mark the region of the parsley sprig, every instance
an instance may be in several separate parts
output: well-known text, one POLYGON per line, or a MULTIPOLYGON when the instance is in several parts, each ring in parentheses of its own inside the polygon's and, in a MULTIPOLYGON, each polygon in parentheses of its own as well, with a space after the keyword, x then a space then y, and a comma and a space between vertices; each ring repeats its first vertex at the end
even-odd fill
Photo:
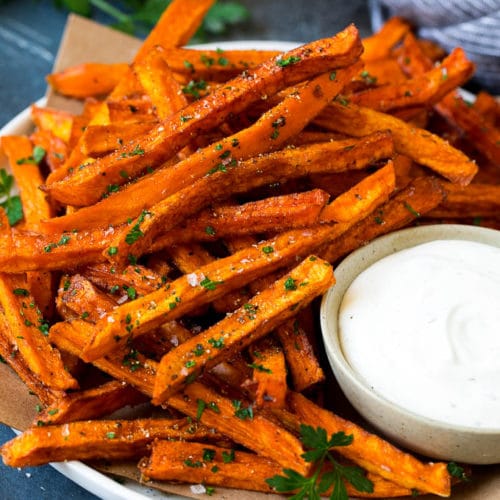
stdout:
POLYGON ((347 446, 353 442, 353 436, 341 432, 333 433, 329 440, 326 430, 319 427, 315 429, 310 426, 302 424, 300 428, 301 441, 308 450, 301 456, 308 462, 315 464, 313 473, 307 477, 291 469, 283 469, 284 476, 277 475, 265 481, 278 492, 296 492, 289 500, 301 500, 307 498, 311 500, 319 500, 321 496, 326 493, 329 488, 333 487, 329 499, 334 500, 348 500, 348 496, 344 481, 349 482, 357 491, 373 493, 373 483, 365 477, 363 470, 356 466, 345 466, 337 462, 331 453, 332 447, 347 446), (334 467, 329 470, 324 469, 325 462, 334 467))
POLYGON ((23 212, 21 200, 18 195, 12 195, 11 192, 14 182, 13 176, 8 174, 5 169, 0 169, 0 206, 4 208, 10 225, 12 226, 18 222, 23 218, 23 212))
MULTIPOLYGON (((63 8, 83 16, 91 17, 98 13, 100 17, 104 16, 111 20, 111 26, 122 31, 139 36, 144 36, 156 23, 171 0, 125 0, 117 1, 95 0, 52 0, 58 8, 63 8)), ((248 9, 238 1, 225 1, 214 4, 207 14, 201 27, 192 41, 199 42, 205 41, 211 37, 217 37, 227 32, 230 27, 243 23, 250 18, 248 9)))

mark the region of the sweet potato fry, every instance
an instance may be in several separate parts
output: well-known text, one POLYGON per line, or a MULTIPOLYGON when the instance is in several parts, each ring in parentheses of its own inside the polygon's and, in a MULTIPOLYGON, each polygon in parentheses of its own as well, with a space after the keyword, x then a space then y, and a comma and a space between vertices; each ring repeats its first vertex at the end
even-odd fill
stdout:
POLYGON ((48 406, 36 416, 34 425, 41 425, 40 422, 53 425, 98 418, 104 416, 109 415, 115 411, 128 405, 133 406, 137 404, 146 402, 147 398, 131 386, 116 380, 114 380, 93 388, 66 394, 58 399, 53 400, 49 406, 48 406))
POLYGON ((434 218, 458 218, 491 217, 499 217, 500 213, 500 185, 496 185, 473 183, 461 189, 457 186, 449 183, 443 185, 446 192, 446 198, 440 205, 424 215, 434 218))
POLYGON ((441 185, 434 177, 419 177, 412 181, 409 185, 380 207, 370 216, 360 221, 331 244, 325 246, 323 251, 319 252, 322 257, 332 263, 353 250, 379 236, 402 227, 439 205, 442 201, 445 193, 441 185))
POLYGON ((347 222, 354 218, 361 219, 373 211, 373 209, 387 199, 394 190, 395 186, 395 174, 392 161, 389 161, 385 166, 367 177, 350 189, 338 197, 322 210, 319 217, 321 222, 347 222))
POLYGON ((318 359, 315 354, 311 343, 299 320, 293 319, 286 322, 281 325, 276 332, 285 353, 287 364, 294 387, 297 391, 302 391, 324 380, 325 376, 318 359))
POLYGON ((284 408, 287 389, 287 372, 284 353, 279 343, 270 336, 268 336, 253 344, 249 349, 249 353, 252 359, 251 367, 253 370, 251 385, 254 390, 255 396, 255 403, 257 407, 273 407, 284 408))
POLYGON ((83 169, 74 171, 66 178, 58 182, 46 185, 46 189, 59 201, 76 206, 82 206, 95 203, 106 190, 108 184, 124 184, 124 178, 119 173, 125 171, 131 179, 136 176, 148 166, 155 167, 167 160, 188 143, 192 136, 220 125, 232 113, 238 113, 265 94, 274 94, 284 88, 326 71, 352 64, 360 54, 361 47, 357 31, 352 25, 334 37, 309 44, 283 54, 279 59, 272 59, 245 75, 239 76, 232 80, 227 85, 176 113, 153 131, 150 138, 122 147, 116 152, 102 158, 83 169), (284 65, 282 61, 295 61, 284 65), (106 177, 100 174, 106 170, 106 177))
POLYGON ((496 100, 494 96, 484 91, 480 91, 477 95, 475 100, 473 104, 473 108, 482 116, 484 120, 489 126, 500 127, 500 103, 496 100))
POLYGON ((14 371, 26 385, 32 393, 36 395, 42 403, 48 405, 64 396, 64 391, 54 389, 47 387, 31 369, 19 352, 15 343, 10 340, 12 337, 9 331, 10 328, 3 312, 0 312, 0 355, 3 359, 14 371))
POLYGON ((192 218, 187 220, 180 226, 171 230, 161 237, 162 244, 167 245, 169 240, 174 244, 196 241, 210 241, 231 236, 239 236, 247 234, 269 233, 275 233, 286 230, 312 226, 318 222, 318 218, 330 196, 320 189, 316 190, 277 197, 273 197, 236 206, 224 206, 202 212, 192 218))
POLYGON ((244 286, 251 279, 255 279, 288 264, 300 255, 304 257, 322 241, 323 237, 336 233, 337 228, 323 227, 312 231, 304 230, 290 231, 273 239, 245 249, 230 256, 208 264, 195 272, 184 276, 170 283, 166 287, 117 308, 96 326, 94 337, 85 350, 84 358, 89 361, 103 356, 118 346, 122 340, 140 335, 166 321, 178 318, 188 311, 212 301, 231 290, 244 286), (274 248, 272 252, 267 249, 263 251, 264 247, 274 248))
POLYGON ((39 129, 32 134, 29 137, 34 146, 38 146, 42 148, 46 151, 45 160, 51 171, 59 169, 64 163, 68 153, 68 145, 49 130, 43 130, 39 129))
POLYGON ((378 87, 359 92, 350 96, 350 101, 357 105, 369 107, 378 111, 386 112, 401 108, 425 105, 430 106, 438 101, 455 88, 463 84, 471 77, 474 70, 474 65, 466 56, 462 49, 456 48, 443 60, 441 65, 405 81, 378 87))
POLYGON ((154 404, 160 404, 165 401, 174 393, 180 390, 190 381, 215 364, 243 349, 272 330, 291 316, 296 314, 297 306, 301 307, 306 305, 314 298, 325 291, 334 282, 332 269, 327 263, 315 257, 309 257, 284 277, 276 282, 270 287, 254 297, 244 306, 205 331, 193 337, 165 355, 161 360, 157 373, 153 398, 154 404))
POLYGON ((257 411, 253 410, 252 406, 244 401, 231 399, 221 395, 209 387, 198 382, 194 382, 186 387, 184 393, 174 395, 169 399, 168 404, 183 413, 196 419, 207 427, 214 428, 234 441, 261 455, 271 458, 286 468, 291 468, 303 474, 308 472, 311 466, 301 457, 303 450, 301 443, 295 436, 273 421, 257 411), (204 411, 199 411, 200 406, 204 411))
POLYGON ((38 128, 42 130, 48 130, 67 144, 70 140, 74 117, 70 113, 63 111, 31 105, 31 114, 33 121, 38 128))
POLYGON ((59 352, 50 345, 46 336, 48 327, 33 299, 26 288, 26 281, 23 276, 2 274, 0 276, 0 302, 9 328, 4 328, 4 334, 8 336, 10 343, 20 352, 29 368, 44 384, 53 389, 59 390, 74 389, 78 387, 78 383, 64 368, 59 352))
POLYGON ((171 69, 165 61, 163 50, 156 48, 133 66, 136 76, 146 93, 150 97, 157 116, 161 119, 166 119, 187 105, 187 98, 182 92, 181 87, 175 79, 171 69))
MULTIPOLYGON (((33 147, 31 142, 26 136, 4 136, 1 140, 1 145, 9 160, 10 167, 20 192, 25 223, 32 227, 36 227, 41 219, 51 217, 53 210, 46 197, 38 188, 42 181, 41 171, 36 161, 33 157, 33 147)), ((34 298, 37 305, 44 315, 51 315, 53 311, 53 281, 49 272, 32 272, 27 274, 27 287, 34 298)))
POLYGON ((411 28, 408 22, 398 17, 393 17, 388 20, 378 32, 371 36, 363 39, 364 52, 362 58, 367 61, 371 61, 388 57, 392 48, 400 41, 411 28))
POLYGON ((415 128, 396 118, 370 109, 349 104, 332 103, 315 122, 329 130, 339 131, 359 137, 380 129, 389 129, 392 133, 396 151, 410 157, 416 162, 426 166, 453 182, 463 185, 468 184, 477 172, 477 165, 462 152, 454 148, 438 136, 422 129, 415 128))
MULTIPOLYGON (((127 352, 123 351, 97 360, 93 362, 96 367, 120 381, 127 383, 146 395, 152 396, 157 365, 155 361, 147 358, 141 354, 134 348, 130 348, 127 352)), ((60 322, 53 325, 50 330, 49 335, 50 340, 62 350, 66 351, 76 356, 81 357, 85 345, 91 338, 87 322, 80 320, 74 320, 70 322, 60 322)))
MULTIPOLYGON (((131 216, 136 216, 168 196, 182 189, 192 190, 194 186, 189 186, 188 181, 199 183, 193 197, 197 200, 202 192, 208 199, 207 203, 227 198, 232 189, 239 193, 263 184, 307 175, 313 172, 332 172, 363 168, 379 159, 391 156, 394 150, 390 133, 378 131, 360 139, 350 139, 306 146, 294 149, 286 149, 240 162, 237 169, 221 167, 221 152, 236 150, 233 154, 241 158, 251 157, 262 152, 262 146, 255 143, 248 136, 243 142, 238 134, 221 143, 222 149, 218 146, 205 148, 199 154, 195 153, 189 158, 169 168, 160 170, 137 181, 124 189, 89 207, 82 208, 73 214, 46 220, 43 229, 51 232, 102 226, 124 222, 131 216), (246 187, 236 189, 236 184, 246 187), (196 168, 196 174, 192 171, 196 168)), ((269 126, 282 114, 273 112, 267 121, 269 126)), ((263 125, 261 139, 268 138, 268 127, 263 125)), ((192 205, 183 195, 183 210, 192 205)), ((178 203, 174 203, 175 214, 179 214, 178 203)), ((201 209, 204 205, 200 203, 194 207, 201 209)))
POLYGON ((45 196, 37 187, 44 182, 37 163, 33 156, 33 146, 30 140, 24 136, 3 136, 1 139, 1 147, 8 157, 10 166, 20 191, 24 214, 26 221, 30 224, 35 224, 41 220, 52 216, 53 211, 45 196))
MULTIPOLYGON (((264 457, 243 451, 232 451, 225 448, 199 443, 182 443, 174 441, 158 440, 152 446, 151 456, 142 460, 139 465, 144 478, 163 481, 179 481, 189 483, 196 483, 272 493, 273 491, 264 480, 283 473, 282 468, 274 461, 264 457)), ((367 477, 373 484, 373 493, 364 493, 357 490, 348 483, 345 484, 348 494, 357 497, 387 498, 412 495, 410 489, 401 487, 374 474, 367 473, 367 477)), ((331 494, 331 490, 324 493, 331 494)))
POLYGON ((243 71, 256 67, 271 58, 277 57, 280 53, 276 51, 252 50, 199 50, 186 48, 173 47, 164 49, 163 55, 173 73, 178 73, 184 75, 186 79, 202 79, 205 81, 224 82, 234 77, 243 71))
POLYGON ((85 460, 106 457, 110 459, 120 459, 140 456, 146 452, 147 445, 157 439, 201 440, 210 436, 210 430, 201 425, 194 425, 186 419, 147 419, 125 420, 92 420, 66 423, 62 425, 50 425, 32 428, 3 445, 1 450, 4 463, 16 467, 22 467, 31 466, 70 459, 85 460))
POLYGON ((57 92, 66 96, 82 99, 89 97, 98 97, 104 95, 109 94, 128 71, 128 63, 122 63, 106 64, 98 63, 85 63, 69 67, 57 73, 53 73, 47 76, 47 80, 50 86, 57 92))
POLYGON ((439 113, 452 123, 464 131, 466 135, 477 149, 497 167, 500 167, 500 128, 496 128, 488 124, 475 109, 470 106, 458 95, 449 94, 440 102, 436 106, 439 113))
POLYGON ((350 446, 338 448, 339 453, 367 470, 404 487, 428 493, 432 493, 442 496, 450 496, 450 477, 445 463, 422 463, 411 455, 403 452, 379 437, 366 431, 355 424, 345 420, 333 413, 319 407, 299 393, 289 392, 287 400, 290 408, 297 416, 301 422, 311 426, 324 428, 329 435, 341 431, 354 436, 353 442, 350 446))
POLYGON ((106 125, 92 125, 88 126, 82 139, 81 148, 83 154, 93 157, 105 154, 119 147, 123 144, 137 139, 140 135, 148 133, 157 123, 156 120, 146 121, 143 120, 135 122, 116 122, 106 125))
POLYGON ((164 12, 142 45, 135 57, 135 61, 141 60, 154 47, 158 45, 166 47, 186 45, 199 27, 203 18, 214 2, 214 0, 173 0, 164 12))

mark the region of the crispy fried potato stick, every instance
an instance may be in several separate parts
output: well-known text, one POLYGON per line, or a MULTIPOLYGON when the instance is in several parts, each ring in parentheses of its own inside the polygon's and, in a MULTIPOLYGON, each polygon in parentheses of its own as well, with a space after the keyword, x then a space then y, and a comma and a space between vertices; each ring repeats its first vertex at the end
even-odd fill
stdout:
POLYGON ((222 238, 261 233, 276 233, 292 229, 312 226, 318 223, 318 219, 329 198, 329 194, 319 189, 305 192, 273 197, 240 205, 223 206, 204 211, 186 221, 179 227, 174 228, 160 238, 163 245, 172 242, 167 246, 196 241, 211 241, 222 238))
POLYGON ((254 411, 249 403, 239 400, 232 400, 221 395, 211 388, 198 382, 194 382, 186 387, 184 393, 172 396, 168 401, 168 405, 197 420, 209 428, 214 428, 234 441, 261 455, 272 459, 279 463, 282 467, 294 469, 300 473, 307 474, 311 467, 301 456, 303 452, 303 448, 299 440, 291 433, 273 421, 257 411, 254 411), (203 407, 203 411, 198 410, 203 407))
POLYGON ((297 307, 303 307, 334 283, 333 272, 330 266, 326 262, 311 256, 268 288, 252 298, 248 303, 210 328, 193 337, 165 355, 161 360, 157 373, 153 398, 154 404, 160 404, 165 401, 174 393, 182 389, 195 377, 224 359, 232 356, 271 331, 284 321, 296 314, 297 307))
POLYGON ((147 451, 147 445, 157 439, 202 440, 210 437, 211 431, 202 425, 196 425, 184 418, 178 419, 166 419, 107 420, 90 420, 66 423, 61 425, 51 425, 31 428, 2 446, 1 451, 4 463, 14 467, 32 466, 71 459, 82 460, 105 458, 111 460, 142 456, 147 451))
POLYGON ((450 496, 450 477, 445 463, 422 463, 411 455, 400 450, 381 438, 364 430, 360 427, 316 405, 300 394, 290 391, 288 395, 288 403, 292 412, 296 414, 300 421, 310 426, 324 428, 329 435, 341 431, 355 436, 350 446, 340 447, 336 450, 341 454, 367 470, 404 487, 427 493, 432 493, 442 496, 450 496))
POLYGON ((343 228, 325 226, 317 229, 291 231, 275 238, 245 249, 230 256, 210 263, 193 273, 181 277, 159 290, 122 305, 101 320, 96 326, 94 336, 84 352, 84 359, 90 361, 103 356, 115 349, 125 340, 142 334, 166 321, 178 318, 187 312, 216 299, 229 291, 239 288, 249 282, 291 262, 299 256, 304 257, 325 238, 330 236, 343 228), (264 247, 274 249, 264 251, 264 247))
POLYGON ((196 101, 174 115, 152 131, 149 137, 135 143, 129 144, 81 169, 77 169, 65 179, 46 185, 46 190, 58 201, 76 206, 84 206, 97 202, 110 184, 123 184, 125 180, 121 172, 126 172, 128 177, 134 178, 149 166, 154 168, 170 158, 190 141, 192 136, 211 129, 223 123, 230 114, 238 113, 266 94, 274 94, 282 89, 323 72, 350 65, 357 59, 361 51, 361 47, 357 30, 352 25, 334 37, 311 43, 285 53, 277 59, 273 59, 244 75, 237 77, 201 100, 196 101))
POLYGON ((482 217, 500 217, 500 185, 472 183, 464 188, 459 187, 449 183, 443 184, 446 193, 446 199, 438 206, 424 215, 434 218, 459 218, 482 217))
POLYGON ((205 15, 213 4, 215 0, 174 0, 169 5, 160 18, 157 23, 144 42, 135 57, 135 61, 141 60, 156 46, 160 46, 169 47, 186 45, 199 27, 205 15))
POLYGON ((32 104, 31 110, 31 114, 34 124, 40 129, 50 131, 57 137, 61 139, 64 143, 68 144, 70 140, 73 124, 75 118, 69 113, 64 111, 41 107, 32 104))
POLYGON ((338 131, 359 137, 381 129, 387 129, 391 131, 396 151, 410 157, 416 162, 426 166, 453 182, 463 185, 467 185, 477 172, 477 165, 462 152, 454 148, 441 138, 425 130, 414 127, 392 116, 372 110, 368 108, 360 107, 350 104, 343 105, 335 102, 322 112, 319 118, 314 121, 329 130, 338 131))
MULTIPOLYGON (((43 181, 39 166, 33 158, 33 147, 31 142, 26 136, 2 136, 1 141, 1 146, 8 158, 10 167, 20 192, 25 223, 35 228, 40 220, 53 215, 53 210, 45 195, 38 188, 43 181)), ((27 274, 27 287, 33 296, 37 305, 44 315, 50 315, 53 311, 53 280, 49 272, 32 272, 27 274)))
POLYGON ((351 102, 360 106, 365 106, 378 111, 386 112, 401 108, 419 106, 423 105, 428 107, 436 103, 448 93, 464 83, 471 77, 474 70, 474 64, 467 58, 462 48, 456 48, 443 60, 441 65, 433 68, 402 83, 400 82, 374 88, 359 92, 350 97, 351 102))
POLYGON ((149 132, 157 124, 157 120, 148 121, 142 120, 135 122, 116 122, 105 125, 91 125, 86 128, 85 133, 82 137, 81 149, 84 154, 91 157, 103 155, 117 148, 122 144, 136 139, 140 136, 149 132))
POLYGON ((0 301, 6 321, 3 331, 15 349, 19 351, 30 370, 49 388, 59 390, 74 389, 78 388, 78 383, 65 369, 58 351, 51 346, 46 335, 48 327, 28 290, 26 288, 26 280, 23 276, 0 273, 0 301))
MULTIPOLYGON (((295 178, 313 172, 341 171, 349 169, 359 169, 382 158, 387 158, 393 154, 392 136, 387 132, 377 131, 359 139, 349 139, 305 146, 294 149, 286 149, 265 155, 258 156, 264 147, 250 139, 257 132, 250 126, 248 133, 244 131, 207 148, 168 168, 152 173, 92 206, 82 208, 73 214, 44 221, 45 231, 52 232, 112 225, 127 221, 129 217, 138 215, 144 210, 182 189, 192 189, 190 184, 200 181, 208 187, 203 189, 204 196, 216 191, 219 198, 230 191, 238 179, 240 185, 251 188, 263 184, 258 180, 266 173, 266 183, 273 182, 284 178, 295 178), (232 168, 233 156, 237 158, 250 158, 237 164, 237 169, 232 168), (219 158, 224 154, 228 158, 219 158), (230 151, 229 157, 225 151, 230 151), (227 186, 232 186, 228 192, 227 186)), ((298 104, 294 98, 290 103, 292 107, 277 108, 262 119, 262 126, 259 138, 262 142, 269 139, 269 130, 274 122, 287 110, 296 110, 298 104)), ((281 137, 287 129, 286 124, 280 131, 281 137)), ((214 201, 215 194, 209 201, 214 201)), ((340 78, 339 70, 336 78, 340 78)), ((184 201, 183 205, 191 205, 184 201)), ((280 141, 280 137, 274 140, 280 141)))
POLYGON ((98 418, 108 415, 121 408, 128 405, 133 406, 147 401, 146 397, 131 386, 118 380, 114 380, 93 388, 66 394, 59 398, 52 400, 49 406, 36 416, 35 421, 32 425, 40 425, 39 422, 53 425, 98 418))
MULTIPOLYGON (((182 443, 174 441, 158 440, 152 446, 151 456, 142 460, 138 465, 145 479, 151 479, 163 481, 178 481, 190 483, 196 483, 272 493, 273 491, 264 480, 283 473, 282 468, 274 461, 262 456, 242 451, 232 451, 226 448, 194 442, 182 443)), ((345 483, 348 494, 354 497, 379 498, 387 498, 411 495, 411 490, 397 485, 374 474, 368 473, 367 477, 373 484, 373 493, 366 493, 358 491, 349 483, 345 483)), ((329 489, 325 494, 332 494, 329 489)))
POLYGON ((62 71, 48 75, 46 78, 49 85, 57 92, 64 95, 80 99, 105 95, 111 92, 122 78, 127 74, 129 67, 127 63, 102 64, 103 63, 85 63, 66 68, 62 71))
POLYGON ((402 227, 439 205, 443 200, 445 193, 440 183, 434 177, 420 177, 415 179, 405 188, 400 191, 391 199, 375 210, 373 214, 360 221, 330 244, 326 245, 323 250, 319 252, 322 257, 332 263, 336 262, 343 256, 379 236, 402 227))
POLYGON ((388 20, 378 32, 371 36, 363 39, 363 44, 364 50, 362 58, 367 61, 372 61, 388 57, 392 48, 409 32, 411 28, 408 22, 401 18, 397 17, 393 17, 388 20))
POLYGON ((225 82, 231 78, 244 71, 257 66, 269 59, 277 56, 281 53, 277 51, 255 50, 199 50, 187 48, 173 47, 168 47, 163 52, 163 56, 174 73, 182 74, 186 79, 193 80, 203 79, 204 81, 225 82))
POLYGON ((374 210, 380 203, 382 198, 387 199, 394 190, 395 186, 395 175, 393 162, 389 161, 385 166, 367 177, 358 183, 352 188, 340 195, 322 210, 319 217, 320 222, 348 222, 353 219, 362 219, 374 210))

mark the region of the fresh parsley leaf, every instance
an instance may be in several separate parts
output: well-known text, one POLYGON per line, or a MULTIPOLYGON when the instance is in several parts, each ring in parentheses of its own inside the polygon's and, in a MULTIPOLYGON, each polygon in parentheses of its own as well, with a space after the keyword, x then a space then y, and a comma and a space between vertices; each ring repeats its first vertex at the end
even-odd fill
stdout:
POLYGON ((14 183, 13 176, 8 174, 5 169, 0 169, 0 206, 4 208, 10 225, 13 226, 23 218, 23 212, 21 200, 19 196, 10 194, 14 183))
POLYGON ((300 428, 302 442, 308 450, 302 455, 305 460, 315 464, 312 474, 308 477, 303 476, 299 473, 290 469, 283 469, 283 476, 277 475, 265 481, 278 492, 295 492, 293 499, 318 499, 332 487, 332 491, 329 498, 335 500, 347 500, 348 496, 344 481, 348 482, 360 492, 373 492, 373 483, 365 477, 363 470, 355 466, 345 466, 338 463, 330 452, 331 448, 338 446, 347 446, 352 443, 353 436, 340 432, 333 434, 329 440, 326 430, 320 427, 316 428, 302 424, 300 428), (327 459, 334 469, 322 472, 323 466, 327 459))

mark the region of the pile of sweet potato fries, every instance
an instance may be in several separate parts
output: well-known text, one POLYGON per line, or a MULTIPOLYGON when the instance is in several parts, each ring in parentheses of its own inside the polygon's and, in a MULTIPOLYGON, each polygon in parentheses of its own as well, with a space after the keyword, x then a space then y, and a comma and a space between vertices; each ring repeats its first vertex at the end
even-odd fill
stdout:
POLYGON ((21 196, 25 219, 10 228, 5 212, 0 212, 0 354, 42 402, 33 427, 1 447, 3 462, 16 468, 70 459, 137 459, 144 478, 272 492, 268 479, 290 469, 306 478, 313 470, 298 432, 305 425, 352 436, 352 444, 333 449, 340 464, 361 466, 373 488, 361 492, 347 480, 348 494, 383 498, 424 493, 450 496, 451 480, 446 463, 425 463, 321 406, 317 394, 325 375, 318 357, 318 336, 311 303, 335 283, 333 265, 351 251, 378 236, 413 223, 454 221, 499 227, 500 107, 492 96, 481 92, 473 103, 466 102, 458 88, 471 77, 474 67, 459 47, 447 56, 437 46, 415 38, 408 23, 394 17, 376 35, 361 41, 355 27, 286 52, 184 49, 213 0, 174 0, 130 64, 85 64, 48 76, 55 91, 85 100, 82 115, 32 106, 33 134, 0 138, 21 196), (156 410, 155 418, 113 419, 115 410, 147 402, 156 410))

